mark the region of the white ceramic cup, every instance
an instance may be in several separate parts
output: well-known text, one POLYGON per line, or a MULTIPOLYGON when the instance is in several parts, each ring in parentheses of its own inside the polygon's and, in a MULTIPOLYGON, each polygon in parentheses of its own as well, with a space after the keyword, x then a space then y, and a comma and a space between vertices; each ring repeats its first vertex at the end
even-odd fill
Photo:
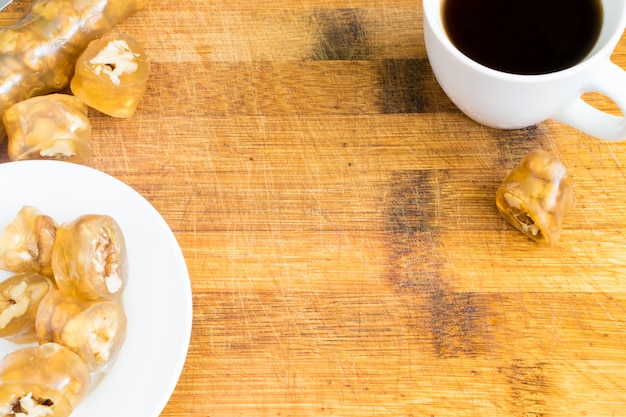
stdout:
POLYGON ((626 72, 609 59, 626 28, 626 0, 602 0, 603 12, 603 22, 598 41, 587 57, 575 66, 556 72, 540 75, 521 75, 502 72, 484 66, 472 60, 456 49, 448 37, 444 28, 441 11, 443 0, 423 0, 424 22, 424 36, 429 60, 437 80, 447 95, 460 110, 472 119, 486 126, 502 129, 512 129, 528 127, 549 119, 555 120, 573 127, 589 135, 606 140, 626 140, 626 117, 612 115, 594 108, 581 98, 585 92, 597 92, 611 98, 626 115, 626 72))

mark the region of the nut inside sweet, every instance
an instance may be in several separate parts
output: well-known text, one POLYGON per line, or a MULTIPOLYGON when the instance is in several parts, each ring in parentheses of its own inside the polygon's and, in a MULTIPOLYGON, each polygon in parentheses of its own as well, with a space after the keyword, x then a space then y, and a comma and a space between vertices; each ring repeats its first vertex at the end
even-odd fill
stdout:
POLYGON ((10 405, 9 409, 0 409, 0 413, 8 417, 16 416, 23 417, 41 417, 54 415, 54 409, 53 411, 54 402, 48 398, 38 398, 33 396, 32 392, 18 398, 10 405))
POLYGON ((529 214, 521 210, 513 208, 511 211, 514 218, 518 221, 518 225, 526 232, 536 237, 540 237, 541 230, 540 229, 532 218, 529 214))

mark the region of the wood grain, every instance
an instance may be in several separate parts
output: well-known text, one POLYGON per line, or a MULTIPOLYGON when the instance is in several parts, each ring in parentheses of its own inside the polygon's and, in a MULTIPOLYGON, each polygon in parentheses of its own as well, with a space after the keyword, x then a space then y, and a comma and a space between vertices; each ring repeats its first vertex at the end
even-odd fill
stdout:
MULTIPOLYGON (((147 198, 167 220, 183 249, 193 283, 194 327, 186 367, 162 416, 504 416, 626 416, 626 218, 626 144, 599 141, 550 120, 523 130, 499 131, 480 126, 464 117, 440 90, 429 67, 422 38, 421 0, 298 0, 264 1, 160 0, 119 25, 144 45, 154 65, 148 90, 135 117, 121 121, 91 111, 94 134, 92 166, 125 181, 147 198), (567 216, 560 245, 552 248, 538 247, 503 221, 495 209, 494 192, 506 173, 530 150, 540 146, 558 155, 576 180, 577 205, 567 216)), ((0 15, 0 25, 15 21, 30 2, 17 0, 0 15)), ((623 36, 613 60, 626 69, 626 40, 623 36)), ((597 107, 614 110, 614 105, 603 96, 587 96, 597 107)), ((0 162, 8 159, 2 148, 0 162)))

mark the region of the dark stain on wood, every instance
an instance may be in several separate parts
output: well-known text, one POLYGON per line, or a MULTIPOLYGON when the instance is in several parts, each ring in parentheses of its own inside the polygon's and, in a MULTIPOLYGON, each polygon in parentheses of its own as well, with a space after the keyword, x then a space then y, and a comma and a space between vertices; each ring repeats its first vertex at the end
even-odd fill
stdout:
POLYGON ((386 210, 387 229, 394 234, 408 237, 419 232, 436 231, 436 208, 439 195, 439 177, 440 171, 435 172, 423 170, 416 171, 396 172, 391 180, 391 188, 388 194, 386 210))
POLYGON ((385 114, 404 113, 432 113, 437 112, 444 113, 458 111, 439 86, 435 78, 427 59, 389 59, 382 62, 381 70, 382 104, 381 112, 385 114))
POLYGON ((406 303, 410 316, 405 319, 410 327, 416 329, 415 335, 425 343, 430 343, 436 356, 443 358, 474 357, 485 351, 485 331, 480 324, 488 313, 489 302, 482 295, 455 291, 445 273, 445 254, 441 254, 438 212, 440 204, 440 183, 448 177, 447 171, 398 171, 392 178, 386 200, 385 225, 390 241, 391 258, 388 262, 391 266, 387 277, 406 303))
POLYGON ((531 363, 521 360, 513 360, 511 364, 506 371, 506 377, 510 387, 511 393, 510 399, 512 410, 512 415, 516 416, 533 417, 541 417, 546 416, 546 389, 547 385, 544 364, 539 362, 535 363, 531 363))
POLYGON ((330 10, 322 9, 314 13, 311 19, 318 28, 317 40, 317 44, 312 54, 311 59, 316 60, 364 60, 370 58, 370 49, 368 46, 366 31, 360 16, 361 11, 357 9, 336 9, 330 10))
POLYGON ((506 167, 507 170, 516 167, 526 154, 535 149, 540 148, 550 150, 548 137, 541 125, 534 125, 523 129, 503 130, 494 129, 490 130, 495 139, 498 152, 498 156, 495 164, 500 167, 506 167))
POLYGON ((429 293, 432 316, 430 322, 435 352, 440 357, 448 358, 464 356, 474 356, 484 351, 484 338, 478 318, 482 316, 484 304, 478 295, 472 293, 454 292, 449 290, 444 284, 429 293))

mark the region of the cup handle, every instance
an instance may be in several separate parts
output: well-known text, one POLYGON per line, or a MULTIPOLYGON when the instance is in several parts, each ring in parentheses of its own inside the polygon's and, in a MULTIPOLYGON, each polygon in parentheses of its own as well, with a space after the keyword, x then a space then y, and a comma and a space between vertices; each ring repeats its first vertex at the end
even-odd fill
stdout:
POLYGON ((620 67, 609 61, 595 75, 585 86, 585 92, 597 92, 607 96, 616 103, 622 112, 623 116, 612 115, 597 109, 587 103, 580 97, 575 100, 557 113, 551 119, 561 122, 592 136, 605 140, 618 141, 626 139, 626 93, 626 72, 620 67))

